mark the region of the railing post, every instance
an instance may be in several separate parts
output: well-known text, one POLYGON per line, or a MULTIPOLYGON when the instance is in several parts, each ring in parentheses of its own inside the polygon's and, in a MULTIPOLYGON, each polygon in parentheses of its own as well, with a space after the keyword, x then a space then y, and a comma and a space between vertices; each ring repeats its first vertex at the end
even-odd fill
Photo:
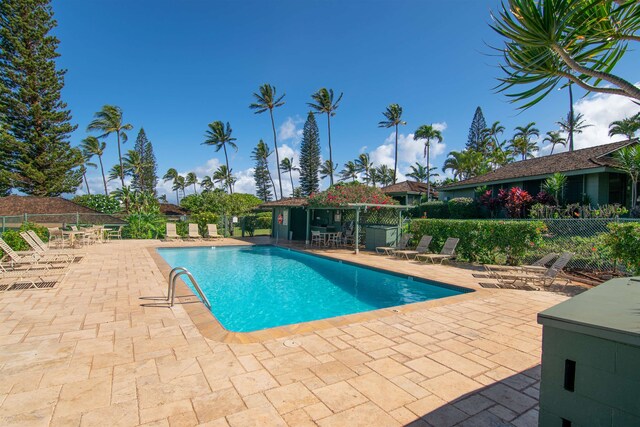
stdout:
POLYGON ((78 212, 76 212, 76 227, 79 227, 80 217, 78 212))
POLYGON ((4 233, 6 226, 6 217, 3 216, 2 219, 2 232, 4 233))
POLYGON ((28 215, 25 211, 24 216, 24 222, 28 222, 28 215))

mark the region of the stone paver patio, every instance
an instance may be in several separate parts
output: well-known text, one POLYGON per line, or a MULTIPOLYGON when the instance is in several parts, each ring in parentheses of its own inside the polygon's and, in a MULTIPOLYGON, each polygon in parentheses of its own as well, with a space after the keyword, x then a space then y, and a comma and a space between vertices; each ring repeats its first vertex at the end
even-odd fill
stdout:
MULTIPOLYGON (((151 302, 140 298, 165 294, 167 281, 146 248, 166 245, 156 241, 123 241, 87 247, 85 260, 71 267, 69 275, 53 289, 0 292, 0 425, 48 425, 261 426, 394 426, 401 425, 430 426, 537 425, 541 332, 535 314, 567 298, 553 293, 506 290, 484 290, 473 297, 342 326, 248 344, 225 343, 205 338, 182 305, 170 308, 141 305, 151 302), (283 342, 293 338, 302 345, 287 348, 283 342)), ((448 266, 425 266, 363 254, 356 257, 343 251, 334 256, 394 270, 480 289, 471 271, 448 266)))

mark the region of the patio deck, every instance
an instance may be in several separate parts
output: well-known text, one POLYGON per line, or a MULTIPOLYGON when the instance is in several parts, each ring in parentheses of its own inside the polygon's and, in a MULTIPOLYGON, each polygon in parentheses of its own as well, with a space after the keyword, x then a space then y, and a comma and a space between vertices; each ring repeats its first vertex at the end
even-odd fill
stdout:
MULTIPOLYGON (((247 344, 225 343, 204 338, 182 304, 172 308, 142 306, 140 297, 164 295, 167 281, 146 248, 169 245, 155 241, 119 241, 87 248, 87 256, 53 289, 0 292, 0 425, 53 425, 256 426, 392 426, 403 425, 428 426, 537 425, 541 332, 535 314, 567 298, 554 293, 483 289, 469 298, 350 324, 247 344), (284 341, 294 338, 301 346, 286 347, 284 341)), ((449 266, 424 266, 361 253, 358 257, 345 251, 329 251, 333 256, 481 290, 471 271, 449 266)), ((245 244, 227 239, 206 244, 245 244)))

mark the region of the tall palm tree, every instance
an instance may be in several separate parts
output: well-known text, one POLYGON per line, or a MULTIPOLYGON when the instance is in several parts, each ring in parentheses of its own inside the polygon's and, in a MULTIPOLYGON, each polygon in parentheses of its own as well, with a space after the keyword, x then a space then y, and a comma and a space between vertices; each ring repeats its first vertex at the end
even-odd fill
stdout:
POLYGON ((355 161, 355 163, 358 169, 358 172, 363 174, 363 180, 367 183, 372 183, 373 186, 375 186, 375 181, 372 176, 371 172, 374 168, 373 164, 370 160, 370 155, 367 153, 361 153, 355 161))
POLYGON ((115 164, 108 172, 108 181, 114 181, 120 179, 121 175, 126 175, 126 171, 122 171, 122 170, 119 164, 115 164))
POLYGON ((120 107, 112 105, 104 105, 101 110, 94 114, 94 119, 89 124, 87 128, 88 131, 94 131, 102 132, 97 138, 104 138, 109 136, 110 134, 115 133, 117 137, 117 143, 121 177, 120 178, 122 187, 124 187, 124 170, 121 149, 121 144, 125 143, 128 139, 126 131, 133 129, 132 125, 128 123, 123 123, 123 113, 120 107))
POLYGON ((551 156, 553 153, 554 149, 556 145, 561 145, 565 147, 567 143, 567 139, 563 138, 558 131, 547 131, 546 136, 543 140, 543 142, 546 142, 552 144, 552 148, 550 154, 551 156))
POLYGON ((177 192, 181 190, 183 195, 183 199, 186 196, 185 191, 186 185, 186 181, 184 176, 178 175, 174 180, 172 189, 177 192))
POLYGON ((194 192, 197 196, 197 191, 196 184, 198 184, 198 180, 197 176, 194 172, 190 172, 186 175, 185 182, 186 180, 185 184, 188 186, 193 184, 194 192))
POLYGON ((498 136, 500 135, 505 131, 505 127, 501 125, 499 121, 495 121, 489 128, 486 128, 486 134, 491 144, 492 148, 499 144, 498 136))
POLYGON ((332 176, 334 172, 338 167, 338 163, 332 163, 328 160, 324 160, 326 161, 320 165, 319 171, 321 179, 332 176))
POLYGON ((91 157, 88 157, 84 156, 84 164, 80 166, 80 170, 84 180, 88 195, 91 195, 90 189, 86 175, 89 166, 90 167, 97 168, 96 164, 89 161, 91 157))
POLYGON ((423 165, 416 161, 415 165, 410 165, 411 172, 406 175, 406 176, 414 179, 419 182, 424 182, 428 179, 428 175, 427 168, 423 165))
POLYGON ((340 181, 345 181, 351 179, 354 183, 358 177, 358 167, 354 161, 348 161, 344 166, 344 167, 340 173, 340 177, 341 177, 340 181))
POLYGON ((626 136, 629 140, 633 138, 636 133, 640 130, 640 113, 639 113, 621 120, 611 122, 609 126, 609 136, 620 135, 626 136))
POLYGON ((397 171, 398 155, 398 125, 406 125, 406 122, 401 120, 402 112, 403 112, 402 107, 397 104, 390 104, 387 108, 382 114, 383 114, 386 120, 380 121, 378 125, 380 127, 388 128, 395 127, 395 153, 394 158, 393 181, 395 185, 397 176, 396 171, 397 171))
MULTIPOLYGON (((581 134, 588 127, 593 126, 586 123, 583 114, 579 113, 576 115, 573 111, 572 107, 569 113, 568 113, 566 118, 561 119, 560 121, 556 122, 560 128, 560 130, 568 135, 567 141, 569 145, 569 151, 573 151, 574 144, 573 141, 573 136, 576 134, 581 134)), ((569 86, 569 87, 571 91, 571 86, 569 86)))
POLYGON ((252 94, 255 98, 256 102, 250 104, 249 108, 256 110, 254 114, 260 114, 264 112, 269 111, 272 127, 275 151, 276 155, 276 165, 278 174, 280 194, 282 198, 283 195, 281 178, 279 152, 278 151, 277 141, 274 118, 273 113, 273 109, 282 106, 285 102, 283 101, 285 94, 278 97, 276 93, 276 87, 269 84, 263 84, 259 89, 259 93, 252 94))
POLYGON ((201 181, 200 185, 203 189, 203 191, 211 191, 214 187, 214 183, 211 177, 209 176, 204 176, 201 181))
MULTIPOLYGON (((176 169, 171 167, 163 177, 164 182, 171 181, 175 182, 174 183, 174 187, 175 187, 175 183, 177 178, 179 175, 176 169)), ((176 193, 176 204, 180 205, 179 204, 179 195, 177 187, 172 189, 177 192, 176 193)))
POLYGON ((632 183, 631 200, 631 206, 633 211, 636 208, 638 195, 637 194, 638 181, 640 180, 640 144, 636 144, 632 146, 627 146, 615 152, 614 157, 618 162, 618 167, 627 173, 631 179, 632 183))
POLYGON ((534 137, 539 137, 539 130, 535 126, 535 122, 531 122, 524 126, 519 126, 515 128, 516 131, 511 142, 511 147, 513 148, 514 154, 521 155, 523 160, 533 157, 533 152, 538 151, 537 143, 530 141, 534 137))
POLYGON ((495 170, 500 167, 510 163, 513 161, 513 153, 511 149, 510 149, 506 140, 501 141, 503 142, 497 142, 493 143, 493 147, 488 160, 491 167, 491 170, 495 170))
POLYGON ((106 143, 98 140, 95 136, 89 136, 82 140, 80 147, 85 157, 89 157, 98 156, 102 176, 103 180, 104 188, 105 195, 108 195, 107 184, 102 158, 102 156, 106 147, 106 143))
MULTIPOLYGON (((227 145, 236 150, 237 152, 238 148, 235 143, 236 139, 231 136, 232 132, 229 122, 226 123, 226 127, 221 121, 216 121, 208 124, 209 130, 205 133, 206 139, 202 144, 214 146, 217 153, 221 148, 224 150, 226 167, 227 170, 231 170, 229 166, 227 150, 227 145)), ((233 194, 232 187, 229 186, 230 194, 233 194)))
POLYGON ((274 191, 274 196, 277 201, 278 198, 275 185, 270 171, 268 162, 268 158, 272 153, 269 148, 267 144, 261 139, 260 140, 256 147, 252 152, 252 159, 257 161, 258 160, 263 160, 265 164, 266 169, 274 191))
MULTIPOLYGON (((331 138, 331 133, 330 118, 336 114, 335 111, 338 107, 343 95, 341 92, 338 98, 334 103, 334 93, 332 89, 321 88, 311 96, 314 102, 308 104, 314 111, 315 114, 327 114, 328 135, 329 157, 329 162, 333 165, 331 138)), ((330 185, 333 185, 334 181, 333 176, 333 172, 330 175, 330 185)))
POLYGON ((425 163, 427 175, 426 181, 427 183, 427 200, 430 201, 431 193, 429 171, 430 173, 430 148, 431 140, 437 140, 439 144, 443 140, 441 132, 433 127, 432 125, 421 125, 414 133, 414 140, 424 140, 424 157, 426 161, 425 163))
POLYGON ((372 166, 369 171, 368 176, 369 181, 373 187, 376 187, 378 182, 380 182, 380 175, 378 169, 372 165, 372 166))
POLYGON ((222 186, 226 186, 229 190, 230 194, 234 193, 233 192, 233 185, 236 180, 232 174, 232 169, 229 169, 226 165, 221 165, 212 175, 214 182, 219 182, 222 186))
POLYGON ((285 157, 282 161, 280 165, 281 170, 286 173, 289 173, 291 182, 292 190, 292 198, 295 190, 295 188, 292 175, 292 171, 297 171, 301 170, 299 168, 294 166, 293 159, 294 158, 287 158, 285 157))

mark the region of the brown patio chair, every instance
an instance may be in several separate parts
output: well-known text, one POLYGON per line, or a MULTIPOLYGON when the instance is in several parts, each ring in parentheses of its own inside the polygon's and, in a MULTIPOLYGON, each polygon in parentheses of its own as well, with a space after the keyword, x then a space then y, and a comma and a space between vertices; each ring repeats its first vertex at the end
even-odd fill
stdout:
POLYGON ((432 240, 432 236, 423 235, 420 240, 415 250, 397 250, 393 253, 396 257, 410 259, 410 257, 415 257, 421 254, 425 254, 429 252, 429 246, 432 240))
POLYGON ((383 255, 393 255, 395 251, 400 250, 405 250, 407 247, 409 242, 413 237, 413 235, 409 233, 402 235, 397 245, 398 246, 388 246, 376 247, 376 253, 383 255))
POLYGON ((456 255, 455 254, 455 250, 460 239, 458 238, 453 238, 449 237, 445 242, 444 246, 439 254, 420 254, 416 255, 415 259, 421 261, 430 261, 435 264, 437 260, 441 264, 446 260, 454 259, 456 255))

